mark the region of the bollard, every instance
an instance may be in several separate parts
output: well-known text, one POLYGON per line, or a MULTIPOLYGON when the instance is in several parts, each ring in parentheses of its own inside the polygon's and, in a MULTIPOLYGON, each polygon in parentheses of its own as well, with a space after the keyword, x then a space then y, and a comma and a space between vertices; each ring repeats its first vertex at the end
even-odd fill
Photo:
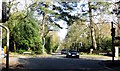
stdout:
POLYGON ((119 55, 119 47, 115 46, 115 57, 117 57, 118 59, 119 55))

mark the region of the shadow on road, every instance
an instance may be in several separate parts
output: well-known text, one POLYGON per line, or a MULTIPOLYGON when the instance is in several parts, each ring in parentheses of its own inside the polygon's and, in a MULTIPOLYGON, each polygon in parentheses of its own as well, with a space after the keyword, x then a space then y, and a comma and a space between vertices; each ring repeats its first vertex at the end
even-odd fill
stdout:
MULTIPOLYGON (((63 56, 63 58, 47 57, 43 58, 45 57, 31 57, 27 58, 28 57, 24 58, 19 58, 18 60, 20 64, 15 66, 16 67, 10 68, 10 70, 8 71, 114 71, 111 69, 106 68, 104 64, 101 62, 106 62, 102 60, 96 60, 81 58, 78 59, 74 58, 64 58, 63 56)), ((5 71, 5 69, 1 70, 4 71, 5 71)))
POLYGON ((45 70, 49 71, 47 70, 51 71, 52 69, 52 71, 56 70, 56 71, 60 70, 61 71, 61 70, 68 71, 75 71, 73 70, 78 71, 76 70, 81 71, 99 71, 105 69, 104 65, 101 64, 100 61, 96 60, 84 59, 79 58, 81 59, 71 58, 44 58, 39 57, 35 58, 19 58, 19 62, 23 64, 25 69, 36 70, 41 70, 41 71, 45 70))

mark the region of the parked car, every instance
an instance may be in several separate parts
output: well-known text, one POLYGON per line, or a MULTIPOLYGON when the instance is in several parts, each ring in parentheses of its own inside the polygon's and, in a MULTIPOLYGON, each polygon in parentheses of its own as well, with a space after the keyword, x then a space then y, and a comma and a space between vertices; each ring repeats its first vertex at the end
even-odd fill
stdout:
POLYGON ((61 52, 61 54, 67 54, 67 49, 62 49, 61 52))
POLYGON ((79 52, 78 54, 77 50, 69 50, 67 54, 66 53, 66 58, 71 58, 76 57, 74 58, 79 58, 79 52))

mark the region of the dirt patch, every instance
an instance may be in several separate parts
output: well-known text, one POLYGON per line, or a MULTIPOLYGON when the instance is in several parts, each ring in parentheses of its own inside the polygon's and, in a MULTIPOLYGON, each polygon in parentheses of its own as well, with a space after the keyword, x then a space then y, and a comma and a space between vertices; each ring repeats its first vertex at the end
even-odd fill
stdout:
MULTIPOLYGON (((10 69, 24 69, 24 68, 23 64, 17 63, 16 64, 10 65, 9 66, 10 69)), ((5 67, 6 69, 6 64, 4 63, 2 65, 4 70, 5 67)))
MULTIPOLYGON (((15 71, 19 70, 24 69, 26 68, 22 65, 24 64, 13 64, 15 65, 10 65, 9 67, 9 71, 14 71, 17 70, 15 71)), ((4 66, 1 71, 6 71, 6 65, 4 63, 3 67, 4 66)))

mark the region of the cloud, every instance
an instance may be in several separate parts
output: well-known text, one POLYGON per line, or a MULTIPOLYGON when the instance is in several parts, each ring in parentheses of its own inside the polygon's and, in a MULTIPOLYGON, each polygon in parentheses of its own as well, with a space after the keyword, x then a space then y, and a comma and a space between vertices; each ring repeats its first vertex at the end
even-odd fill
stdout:
POLYGON ((64 39, 67 33, 67 29, 60 29, 62 30, 58 31, 58 36, 59 36, 61 41, 64 39))

